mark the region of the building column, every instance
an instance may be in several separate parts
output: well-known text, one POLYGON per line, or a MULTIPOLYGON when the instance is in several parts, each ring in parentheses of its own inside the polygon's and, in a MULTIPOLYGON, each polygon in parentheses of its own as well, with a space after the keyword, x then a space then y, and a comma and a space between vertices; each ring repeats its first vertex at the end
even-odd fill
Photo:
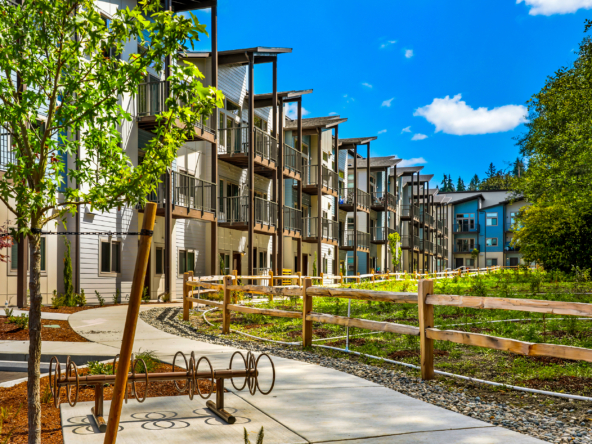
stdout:
POLYGON ((255 202, 255 192, 254 187, 255 183, 254 172, 254 158, 255 154, 254 133, 254 122, 255 112, 254 101, 255 97, 254 90, 254 54, 249 52, 248 77, 248 89, 249 93, 248 116, 248 131, 249 135, 247 172, 248 196, 249 201, 248 205, 249 219, 247 223, 248 227, 248 231, 247 242, 248 246, 247 250, 248 254, 247 265, 247 275, 252 276, 254 273, 254 265, 253 258, 254 246, 255 202))
MULTIPOLYGON (((339 192, 338 197, 334 199, 334 214, 333 218, 337 225, 337 244, 334 249, 334 253, 335 257, 334 261, 335 265, 333 271, 333 275, 340 275, 340 269, 339 244, 340 240, 339 231, 339 192)), ((338 182, 337 186, 339 191, 339 127, 338 124, 335 128, 335 157, 336 155, 335 164, 335 171, 338 178, 338 182)))
MULTIPOLYGON (((215 109, 212 118, 213 129, 215 130, 215 142, 211 144, 212 153, 211 158, 211 182, 215 184, 212 198, 213 200, 212 205, 215 210, 215 220, 209 224, 211 233, 210 240, 211 249, 210 253, 211 269, 211 274, 216 275, 223 272, 219 268, 218 223, 220 205, 218 196, 220 195, 218 175, 218 147, 219 141, 218 137, 219 119, 219 110, 215 109)), ((212 51, 211 84, 214 88, 218 88, 218 58, 217 35, 217 2, 211 7, 211 31, 212 51)), ((232 255, 230 260, 232 261, 232 255)))
POLYGON ((322 272, 322 130, 318 129, 317 152, 317 182, 318 180, 317 189, 318 193, 317 198, 317 232, 318 236, 317 251, 317 276, 322 272))
POLYGON ((354 230, 353 255, 354 269, 353 276, 357 275, 358 271, 358 257, 357 253, 358 245, 358 220, 357 216, 358 194, 358 180, 357 145, 354 145, 354 158, 353 162, 354 168, 354 187, 353 185, 354 195, 353 211, 354 219, 354 230))
MULTIPOLYGON (((165 292, 172 298, 171 286, 172 274, 171 265, 172 267, 172 208, 172 166, 167 169, 165 176, 165 261, 164 266, 165 270, 165 292)), ((171 56, 167 56, 165 60, 165 78, 170 77, 171 56)), ((172 0, 166 0, 165 10, 172 11, 172 0)), ((168 83, 166 86, 166 93, 168 96, 168 83)))
MULTIPOLYGON (((301 212, 301 236, 297 240, 297 271, 298 271, 304 274, 302 267, 302 247, 304 232, 304 215, 302 212, 303 187, 304 173, 302 166, 302 157, 300 166, 301 172, 300 180, 297 185, 298 199, 298 205, 301 212)), ((302 140, 303 136, 302 119, 302 99, 300 96, 297 101, 298 106, 297 137, 298 142, 295 148, 302 153, 302 140)))
MULTIPOLYGON (((367 192, 370 196, 370 175, 371 171, 370 166, 370 141, 366 144, 367 146, 367 169, 366 167, 367 174, 366 183, 367 187, 367 192)), ((370 273, 370 263, 371 255, 370 251, 371 241, 368 246, 366 273, 370 273)), ((371 211, 368 207, 367 218, 367 223, 366 227, 367 232, 371 235, 370 231, 371 219, 371 211)))

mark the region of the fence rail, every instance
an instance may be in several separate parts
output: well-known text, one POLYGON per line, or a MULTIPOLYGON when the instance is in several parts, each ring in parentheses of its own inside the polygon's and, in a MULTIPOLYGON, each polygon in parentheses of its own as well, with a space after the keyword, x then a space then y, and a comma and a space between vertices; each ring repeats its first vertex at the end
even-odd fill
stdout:
MULTIPOLYGON (((317 322, 420 337, 420 361, 422 378, 426 380, 434 379, 434 340, 445 341, 505 351, 527 356, 542 356, 592 362, 592 349, 545 343, 535 343, 475 333, 434 328, 434 306, 451 306, 478 309, 491 309, 585 317, 592 317, 592 304, 575 302, 450 295, 434 295, 434 281, 423 279, 419 281, 417 293, 391 292, 342 288, 313 287, 312 278, 296 276, 299 281, 303 279, 302 285, 294 288, 253 285, 237 285, 232 283, 238 276, 222 276, 223 284, 217 284, 191 280, 191 273, 185 273, 183 291, 183 315, 185 320, 189 320, 189 311, 195 301, 222 309, 223 316, 222 333, 230 333, 230 315, 232 311, 302 319, 302 343, 304 347, 312 345, 312 323, 317 322), (314 297, 326 297, 397 303, 407 303, 418 304, 419 327, 389 322, 373 321, 312 312, 314 297), (233 291, 253 291, 271 296, 302 296, 302 312, 248 307, 231 303, 233 291), (194 297, 193 292, 196 287, 223 291, 223 302, 216 302, 194 297)), ((286 276, 272 276, 265 279, 286 279, 286 276)))

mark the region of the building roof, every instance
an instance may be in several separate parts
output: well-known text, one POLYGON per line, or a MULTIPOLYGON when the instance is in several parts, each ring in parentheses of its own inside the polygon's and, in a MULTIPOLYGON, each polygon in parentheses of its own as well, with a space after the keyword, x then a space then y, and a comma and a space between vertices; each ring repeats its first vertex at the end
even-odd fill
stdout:
POLYGON ((280 54, 289 53, 293 52, 291 48, 268 47, 252 47, 252 48, 228 50, 218 52, 218 62, 219 66, 230 65, 232 64, 245 65, 249 63, 249 54, 254 54, 255 58, 254 64, 266 63, 270 62, 276 58, 280 54))
MULTIPOLYGON (((347 121, 347 118, 342 118, 339 116, 329 116, 325 117, 321 117, 302 119, 302 129, 323 129, 332 128, 338 125, 347 121)), ((297 130, 298 127, 297 120, 293 120, 288 122, 287 123, 285 129, 288 130, 297 130)))
MULTIPOLYGON (((419 179, 419 183, 429 182, 434 176, 435 175, 419 175, 419 179)), ((403 184, 407 183, 412 181, 412 177, 410 176, 405 176, 402 180, 403 184)), ((418 180, 414 178, 413 182, 417 182, 418 180)))
MULTIPOLYGON (((413 166, 409 167, 397 167, 396 172, 397 170, 397 177, 406 176, 416 173, 420 171, 425 167, 422 166, 413 166)), ((391 172, 391 176, 394 176, 394 172, 395 171, 391 172)))
POLYGON ((484 200, 484 198, 482 194, 474 194, 476 195, 468 196, 468 197, 457 200, 452 201, 452 197, 451 200, 454 205, 461 203, 467 202, 472 200, 479 199, 484 200))
POLYGON ((339 146, 354 145, 363 145, 371 142, 377 139, 377 137, 362 137, 360 138, 355 138, 339 139, 339 146))
POLYGON ((180 12, 192 10, 210 8, 216 4, 216 0, 172 0, 172 7, 175 12, 180 12))
MULTIPOLYGON (((388 156, 386 157, 371 157, 370 162, 370 169, 375 168, 380 169, 389 167, 393 167, 403 160, 395 157, 397 156, 388 156)), ((358 168, 367 168, 367 158, 358 158, 357 165, 358 168)), ((348 159, 348 167, 353 167, 353 159, 348 159)))
MULTIPOLYGON (((264 94, 255 94, 255 108, 259 108, 272 106, 273 97, 273 93, 266 93, 264 94)), ((278 92, 278 100, 283 99, 291 99, 295 98, 300 97, 307 94, 311 94, 313 92, 312 88, 307 90, 297 90, 278 92)), ((246 99, 248 100, 249 94, 247 90, 246 99)))
POLYGON ((211 51, 196 51, 192 52, 187 52, 183 54, 182 53, 182 58, 187 59, 200 59, 207 58, 211 57, 211 51))

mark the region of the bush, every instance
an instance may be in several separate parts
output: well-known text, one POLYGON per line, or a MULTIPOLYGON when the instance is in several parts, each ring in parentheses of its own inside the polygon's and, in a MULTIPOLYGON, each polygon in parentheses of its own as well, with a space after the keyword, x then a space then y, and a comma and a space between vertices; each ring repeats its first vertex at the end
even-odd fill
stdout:
POLYGON ((86 300, 84 290, 82 289, 80 294, 58 294, 55 289, 53 293, 54 295, 52 299, 52 308, 57 309, 63 307, 73 307, 82 306, 86 305, 86 300))
POLYGON ((144 287, 142 295, 142 301, 145 302, 149 302, 150 300, 149 288, 148 287, 144 287))
POLYGON ((19 316, 11 316, 8 318, 8 322, 16 325, 21 329, 28 329, 29 318, 26 314, 22 314, 19 316))

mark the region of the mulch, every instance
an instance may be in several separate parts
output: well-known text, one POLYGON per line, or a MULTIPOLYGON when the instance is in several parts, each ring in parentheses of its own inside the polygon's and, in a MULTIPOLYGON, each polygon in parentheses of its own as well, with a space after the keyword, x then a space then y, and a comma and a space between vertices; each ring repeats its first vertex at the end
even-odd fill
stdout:
MULTIPOLYGON (((121 304, 105 304, 104 306, 94 305, 88 305, 72 307, 64 307, 54 308, 50 306, 41 306, 41 312, 50 313, 72 314, 87 310, 101 308, 112 307, 118 305, 123 305, 121 304)), ((26 307, 19 310, 25 311, 29 311, 30 307, 26 307)))
MULTIPOLYGON (((27 432, 27 382, 25 381, 13 387, 7 388, 0 387, 0 406, 10 409, 10 413, 4 423, 3 430, 0 434, 0 442, 4 443, 8 434, 13 431, 8 444, 24 444, 28 443, 27 432), (16 415, 20 405, 21 411, 16 415)), ((45 444, 63 444, 63 439, 59 408, 55 408, 53 398, 49 396, 48 377, 41 378, 42 420, 41 440, 45 444)), ((188 396, 178 392, 172 382, 154 382, 149 384, 147 397, 188 396)), ((94 388, 90 387, 80 389, 79 402, 94 401, 94 388)), ((172 372, 172 366, 167 364, 160 364, 153 372, 172 372)), ((207 394, 211 384, 206 380, 200 380, 200 388, 203 394, 207 394)), ((109 386, 104 389, 105 400, 112 400, 113 386, 109 386)), ((137 391, 143 396, 145 385, 137 383, 137 391)), ((65 390, 62 389, 60 398, 62 403, 67 403, 65 390)), ((78 374, 85 374, 88 369, 81 369, 78 374)), ((132 398, 127 402, 135 402, 132 398)), ((71 393, 74 397, 74 388, 71 393)), ((182 381, 178 385, 183 386, 182 381)))
MULTIPOLYGON (((52 320, 42 319, 41 321, 42 325, 41 336, 42 341, 54 341, 77 342, 88 342, 88 340, 76 333, 70 326, 68 321, 52 320), (61 328, 43 327, 48 325, 57 325, 61 328)), ((29 340, 29 330, 20 328, 15 324, 8 323, 8 318, 4 316, 0 316, 0 340, 19 340, 24 341, 29 340)))

